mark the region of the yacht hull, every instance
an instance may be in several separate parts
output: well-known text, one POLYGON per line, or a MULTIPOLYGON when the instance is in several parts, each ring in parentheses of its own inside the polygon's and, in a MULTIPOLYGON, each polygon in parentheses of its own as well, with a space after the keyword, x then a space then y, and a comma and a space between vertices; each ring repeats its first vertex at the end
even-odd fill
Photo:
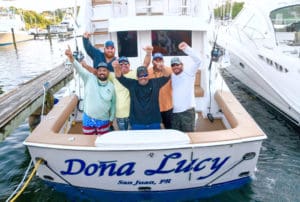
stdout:
MULTIPOLYGON (((12 45, 13 43, 13 38, 12 33, 4 32, 5 33, 0 33, 0 46, 5 46, 12 45)), ((22 42, 30 40, 34 39, 33 38, 33 36, 28 34, 25 31, 24 33, 20 32, 17 32, 13 35, 15 35, 15 39, 16 43, 22 42)))

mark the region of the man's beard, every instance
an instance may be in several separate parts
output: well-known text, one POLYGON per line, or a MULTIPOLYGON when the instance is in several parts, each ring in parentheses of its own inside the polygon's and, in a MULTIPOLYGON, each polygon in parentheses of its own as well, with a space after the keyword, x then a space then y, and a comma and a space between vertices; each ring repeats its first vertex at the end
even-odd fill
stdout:
POLYGON ((108 59, 112 59, 114 56, 114 54, 112 53, 106 53, 105 55, 108 59))
POLYGON ((108 77, 103 75, 101 75, 98 77, 100 81, 106 81, 108 77))

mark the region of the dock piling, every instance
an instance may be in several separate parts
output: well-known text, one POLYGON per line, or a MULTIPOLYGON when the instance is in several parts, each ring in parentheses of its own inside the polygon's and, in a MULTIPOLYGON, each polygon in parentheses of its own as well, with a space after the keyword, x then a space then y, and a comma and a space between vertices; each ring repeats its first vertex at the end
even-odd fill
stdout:
POLYGON ((14 28, 11 28, 12 36, 14 46, 15 50, 17 50, 16 39, 15 40, 14 28))

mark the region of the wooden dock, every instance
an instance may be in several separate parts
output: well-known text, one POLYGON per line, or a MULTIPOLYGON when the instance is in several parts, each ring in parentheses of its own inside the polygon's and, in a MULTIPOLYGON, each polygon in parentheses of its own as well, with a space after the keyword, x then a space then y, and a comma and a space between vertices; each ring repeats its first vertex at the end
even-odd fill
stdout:
POLYGON ((46 72, 35 78, 27 82, 20 85, 13 90, 1 96, 0 97, 0 142, 2 141, 17 127, 28 117, 42 105, 45 86, 54 93, 66 85, 73 77, 73 68, 67 67, 63 64, 62 64, 57 67, 51 70, 46 72))

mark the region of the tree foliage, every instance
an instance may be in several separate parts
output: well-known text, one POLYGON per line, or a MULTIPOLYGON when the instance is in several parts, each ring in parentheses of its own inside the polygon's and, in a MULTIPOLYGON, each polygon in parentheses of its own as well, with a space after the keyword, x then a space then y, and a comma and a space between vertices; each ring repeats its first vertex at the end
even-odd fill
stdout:
POLYGON ((242 9, 244 4, 244 2, 235 2, 232 4, 231 2, 227 1, 225 4, 219 7, 214 9, 214 14, 216 18, 221 19, 229 19, 230 15, 230 11, 231 12, 231 16, 233 20, 234 19, 242 9))
POLYGON ((45 29, 48 25, 59 24, 62 20, 66 12, 65 9, 56 9, 54 12, 50 11, 45 11, 41 13, 38 13, 34 11, 28 10, 19 9, 14 7, 9 7, 8 10, 13 13, 20 14, 23 18, 25 22, 25 25, 26 29, 34 28, 38 28, 45 29))

